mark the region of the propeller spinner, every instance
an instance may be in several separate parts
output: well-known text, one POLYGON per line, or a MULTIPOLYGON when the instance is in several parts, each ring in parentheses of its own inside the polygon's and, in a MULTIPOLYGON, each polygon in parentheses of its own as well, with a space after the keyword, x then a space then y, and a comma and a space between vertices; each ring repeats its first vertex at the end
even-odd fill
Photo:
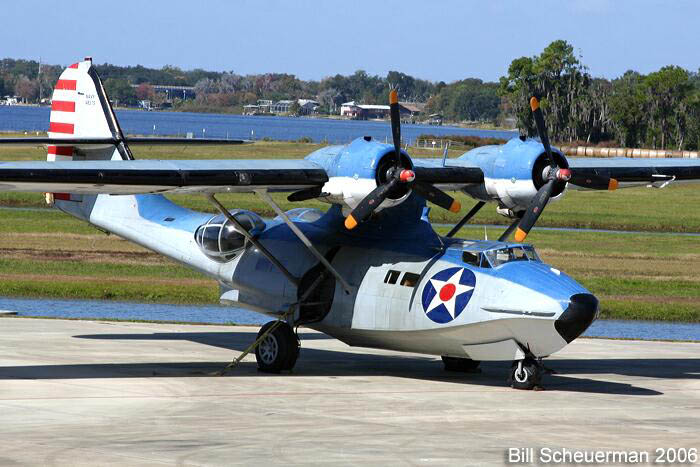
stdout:
POLYGON ((390 112, 392 135, 395 150, 394 165, 388 168, 386 181, 378 186, 364 198, 347 217, 344 224, 347 229, 353 229, 360 223, 368 219, 377 208, 397 186, 403 185, 408 189, 413 190, 428 201, 452 212, 458 212, 461 208, 460 203, 443 191, 430 184, 416 180, 416 175, 410 167, 404 167, 401 155, 401 141, 400 114, 397 90, 390 90, 390 112))

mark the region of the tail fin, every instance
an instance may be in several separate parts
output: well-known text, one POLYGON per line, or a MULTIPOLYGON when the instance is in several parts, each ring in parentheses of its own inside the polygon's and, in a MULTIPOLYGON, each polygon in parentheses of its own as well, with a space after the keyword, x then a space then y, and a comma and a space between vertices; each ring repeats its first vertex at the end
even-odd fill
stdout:
MULTIPOLYGON (((124 136, 97 72, 93 66, 91 58, 85 60, 71 65, 63 71, 57 82, 53 93, 49 127, 49 137, 59 139, 96 138, 110 138, 119 142, 116 146, 112 144, 61 144, 48 145, 47 161, 72 160, 133 160, 131 152, 124 140, 124 136)), ((62 201, 82 202, 83 196, 60 193, 47 194, 47 202, 62 201)))

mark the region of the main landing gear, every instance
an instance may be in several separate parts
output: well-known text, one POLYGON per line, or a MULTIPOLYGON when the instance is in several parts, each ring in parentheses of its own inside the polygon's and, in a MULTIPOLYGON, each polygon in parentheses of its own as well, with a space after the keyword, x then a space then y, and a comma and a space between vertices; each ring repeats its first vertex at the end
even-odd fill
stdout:
POLYGON ((540 361, 530 357, 528 357, 522 360, 518 360, 513 362, 508 380, 512 388, 517 389, 529 390, 533 389, 537 390, 542 389, 540 385, 542 374, 546 371, 540 361))
POLYGON ((283 370, 291 370, 294 366, 300 353, 300 344, 297 336, 290 325, 285 322, 273 321, 264 325, 260 330, 258 334, 258 339, 264 334, 273 326, 276 327, 265 336, 256 348, 255 353, 259 371, 270 373, 278 373, 283 370))

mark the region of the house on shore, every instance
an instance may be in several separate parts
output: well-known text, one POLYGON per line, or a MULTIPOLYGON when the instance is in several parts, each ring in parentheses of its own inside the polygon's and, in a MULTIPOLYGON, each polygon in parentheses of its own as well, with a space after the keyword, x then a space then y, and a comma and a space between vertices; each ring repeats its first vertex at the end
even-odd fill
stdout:
MULTIPOLYGON (((371 119, 382 119, 389 118, 390 110, 390 105, 364 104, 357 104, 354 100, 341 104, 340 115, 352 119, 364 120, 371 119)), ((411 119, 415 118, 423 112, 425 105, 424 103, 405 103, 399 102, 399 108, 400 114, 402 118, 411 119)))
POLYGON ((299 109, 299 115, 311 115, 317 113, 320 103, 314 100, 310 99, 298 99, 299 109))

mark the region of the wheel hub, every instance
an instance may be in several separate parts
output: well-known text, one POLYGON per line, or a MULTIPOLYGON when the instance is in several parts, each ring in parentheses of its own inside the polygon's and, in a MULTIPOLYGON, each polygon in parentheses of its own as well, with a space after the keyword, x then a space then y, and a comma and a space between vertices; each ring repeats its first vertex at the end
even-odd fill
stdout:
POLYGON ((273 363, 277 357, 279 350, 279 348, 277 340, 274 336, 270 334, 260 343, 259 348, 259 353, 261 358, 264 363, 269 365, 273 363))

